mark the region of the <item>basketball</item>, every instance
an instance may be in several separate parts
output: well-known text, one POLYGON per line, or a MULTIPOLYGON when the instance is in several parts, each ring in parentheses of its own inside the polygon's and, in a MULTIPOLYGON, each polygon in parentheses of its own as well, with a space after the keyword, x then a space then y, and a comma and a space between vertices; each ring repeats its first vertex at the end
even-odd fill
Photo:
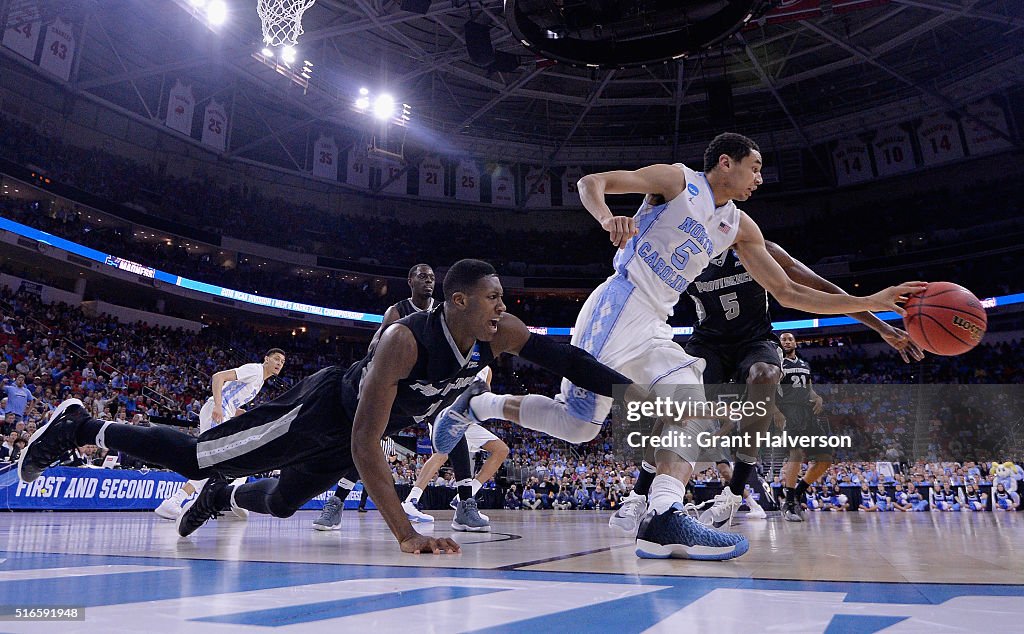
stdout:
POLYGON ((987 315, 980 301, 971 291, 959 285, 948 282, 930 283, 924 293, 910 297, 905 306, 906 312, 904 319, 905 327, 911 338, 922 348, 934 354, 945 356, 959 355, 972 349, 980 342, 987 329, 987 315))

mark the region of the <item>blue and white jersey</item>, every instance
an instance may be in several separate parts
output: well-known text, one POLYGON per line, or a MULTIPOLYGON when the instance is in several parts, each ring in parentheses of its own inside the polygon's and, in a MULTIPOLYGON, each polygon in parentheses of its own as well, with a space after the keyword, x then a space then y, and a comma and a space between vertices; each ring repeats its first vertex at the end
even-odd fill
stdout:
POLYGON ((681 164, 676 164, 686 181, 686 189, 675 198, 663 204, 653 205, 646 200, 634 217, 638 232, 623 250, 617 252, 613 263, 617 274, 629 280, 653 307, 667 319, 684 290, 708 265, 711 259, 723 253, 734 243, 739 229, 740 211, 732 201, 716 209, 712 190, 703 172, 697 172, 681 164))
MULTIPOLYGON (((249 363, 234 369, 237 379, 224 383, 221 394, 222 409, 225 420, 235 416, 237 410, 252 400, 258 393, 264 385, 264 371, 261 363, 249 363)), ((213 402, 212 395, 208 401, 213 402)))

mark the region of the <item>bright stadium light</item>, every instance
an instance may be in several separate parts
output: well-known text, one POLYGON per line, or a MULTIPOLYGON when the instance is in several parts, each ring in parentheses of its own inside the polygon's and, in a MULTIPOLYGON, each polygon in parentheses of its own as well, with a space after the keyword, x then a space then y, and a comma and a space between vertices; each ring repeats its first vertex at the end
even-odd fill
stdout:
POLYGON ((363 87, 359 89, 359 93, 361 96, 365 96, 369 95, 369 91, 367 88, 363 87))
POLYGON ((207 18, 211 25, 218 26, 224 23, 227 18, 227 6, 223 0, 211 0, 206 11, 207 15, 207 18))
POLYGON ((194 7, 197 8, 201 8, 206 4, 206 0, 189 0, 190 4, 194 7))
POLYGON ((365 110, 369 108, 370 102, 368 97, 363 96, 357 99, 355 103, 356 108, 360 110, 365 110))
POLYGON ((395 105, 394 98, 390 95, 385 93, 378 96, 374 102, 374 106, 373 108, 375 117, 381 120, 388 120, 394 113, 395 105))
POLYGON ((295 62, 297 55, 295 48, 291 46, 286 46, 282 49, 281 54, 283 61, 287 64, 291 64, 295 62))
POLYGON ((273 58, 274 56, 274 52, 269 47, 265 47, 261 50, 261 54, 265 57, 269 58, 273 58))

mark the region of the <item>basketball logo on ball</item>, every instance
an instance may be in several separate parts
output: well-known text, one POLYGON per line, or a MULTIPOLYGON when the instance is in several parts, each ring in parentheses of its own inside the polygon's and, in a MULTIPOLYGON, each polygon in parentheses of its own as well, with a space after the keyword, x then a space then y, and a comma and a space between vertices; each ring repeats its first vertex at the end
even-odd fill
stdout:
POLYGON ((930 283, 924 293, 910 297, 905 306, 904 324, 909 336, 922 348, 937 355, 948 356, 961 354, 972 349, 982 340, 987 328, 987 317, 984 307, 975 295, 962 286, 948 282, 930 283))

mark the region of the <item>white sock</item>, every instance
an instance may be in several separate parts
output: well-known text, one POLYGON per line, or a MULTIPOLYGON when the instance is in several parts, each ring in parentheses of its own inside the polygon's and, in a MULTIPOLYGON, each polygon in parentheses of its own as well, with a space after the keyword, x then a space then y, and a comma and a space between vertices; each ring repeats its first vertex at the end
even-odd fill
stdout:
POLYGON ((473 479, 471 484, 472 488, 472 492, 474 496, 476 495, 483 485, 478 479, 473 479))
POLYGON ((422 489, 414 485, 410 491, 405 500, 405 502, 415 504, 423 493, 422 489))
POLYGON ((504 407, 505 401, 509 398, 508 395, 498 395, 488 392, 486 392, 475 397, 470 400, 470 407, 474 416, 481 421, 492 419, 504 419, 504 407))
POLYGON ((666 474, 658 474, 652 483, 649 498, 649 507, 659 514, 665 512, 676 502, 682 502, 685 496, 685 485, 678 479, 666 474))

